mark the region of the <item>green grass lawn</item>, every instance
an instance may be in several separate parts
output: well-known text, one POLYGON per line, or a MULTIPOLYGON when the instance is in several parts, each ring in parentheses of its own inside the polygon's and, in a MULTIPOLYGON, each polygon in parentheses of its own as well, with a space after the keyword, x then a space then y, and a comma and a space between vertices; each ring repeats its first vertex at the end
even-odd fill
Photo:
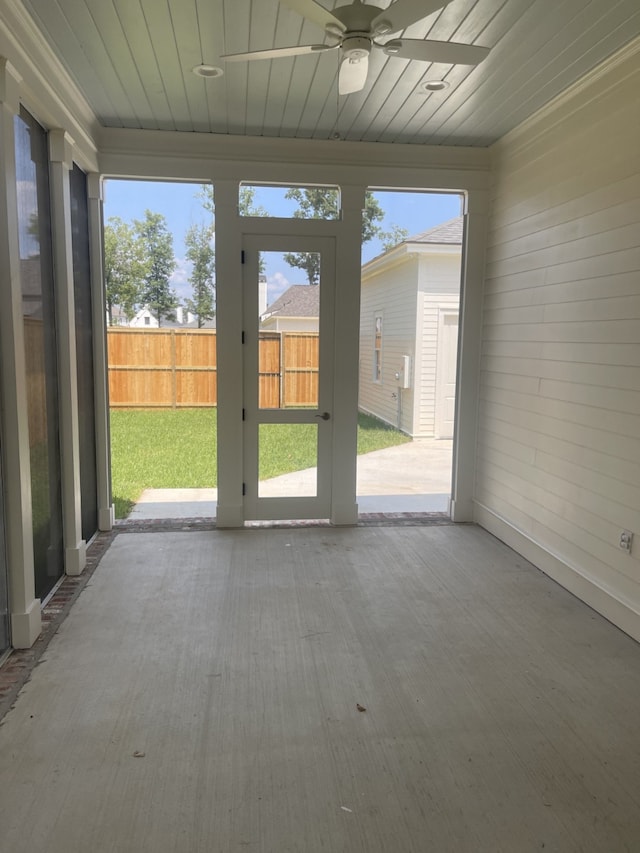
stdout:
MULTIPOLYGON (((217 408, 207 409, 156 410, 111 410, 111 443, 113 490, 117 518, 124 518, 145 488, 208 488, 217 486, 216 433, 217 408)), ((315 430, 314 425, 262 425, 260 436, 260 477, 265 479, 314 466, 316 461, 315 430)), ((359 414, 358 453, 364 453, 410 441, 409 437, 370 416, 359 414)))

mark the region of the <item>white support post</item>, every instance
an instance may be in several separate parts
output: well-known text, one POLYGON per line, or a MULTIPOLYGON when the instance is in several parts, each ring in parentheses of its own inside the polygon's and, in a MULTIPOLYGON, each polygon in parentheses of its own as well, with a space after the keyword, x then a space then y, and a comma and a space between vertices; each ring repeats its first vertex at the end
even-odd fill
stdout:
POLYGON ((98 529, 103 532, 113 529, 115 514, 111 491, 108 374, 106 315, 106 304, 103 265, 103 204, 102 179, 98 173, 90 173, 87 177, 89 217, 90 267, 92 298, 93 346, 94 370, 94 402, 96 438, 96 469, 98 520, 98 529))
POLYGON ((75 315, 69 172, 72 167, 72 141, 63 130, 51 130, 49 135, 50 183, 54 279, 56 299, 61 468, 62 480, 62 506, 65 558, 65 571, 67 575, 80 575, 86 564, 86 544, 82 537, 78 402, 76 356, 75 315))
POLYGON ((7 61, 0 57, 0 304, 0 386, 2 390, 1 420, 5 499, 5 527, 8 570, 11 641, 14 648, 29 648, 41 632, 41 615, 40 600, 35 597, 28 414, 26 387, 26 376, 20 271, 14 122, 19 110, 19 77, 7 61))
POLYGON ((216 314, 217 335, 218 417, 217 421, 218 475, 217 527, 242 527, 244 520, 244 510, 242 490, 243 474, 242 415, 243 393, 242 382, 238 379, 243 376, 242 318, 243 298, 241 253, 242 247, 238 202, 239 185, 237 181, 216 181, 214 185, 216 220, 216 277, 218 282, 216 314))
POLYGON ((331 520, 334 525, 352 525, 357 523, 358 509, 356 498, 359 354, 362 222, 366 190, 365 186, 342 186, 341 191, 342 219, 338 240, 336 259, 335 336, 335 361, 333 419, 333 442, 331 520))
POLYGON ((450 515, 454 522, 469 522, 474 520, 473 504, 475 481, 476 449, 480 373, 479 369, 482 334, 482 321, 488 198, 487 191, 473 191, 466 199, 464 215, 464 233, 462 251, 462 279, 457 370, 455 428, 450 515))

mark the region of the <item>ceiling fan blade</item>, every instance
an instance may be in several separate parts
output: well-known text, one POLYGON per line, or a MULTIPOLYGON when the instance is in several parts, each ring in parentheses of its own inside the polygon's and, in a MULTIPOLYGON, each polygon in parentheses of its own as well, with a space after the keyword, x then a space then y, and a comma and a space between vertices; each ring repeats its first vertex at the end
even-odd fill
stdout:
POLYGON ((490 51, 489 47, 431 40, 407 39, 394 39, 381 46, 385 53, 402 58, 427 62, 447 64, 476 65, 483 61, 490 51))
POLYGON ((423 19, 429 15, 447 5, 452 0, 396 0, 372 20, 372 31, 380 33, 391 33, 403 30, 414 23, 423 19), (382 24, 388 25, 382 30, 382 24))
POLYGON ((233 54, 223 55, 220 58, 228 62, 241 61, 249 61, 267 59, 275 59, 322 52, 335 49, 338 45, 332 46, 320 44, 296 46, 233 54))
POLYGON ((338 85, 339 94, 344 95, 354 93, 360 91, 364 88, 366 82, 368 70, 368 54, 359 60, 352 60, 347 57, 343 60, 340 67, 338 85))
POLYGON ((307 19, 314 22, 324 29, 329 26, 333 29, 339 28, 340 32, 346 30, 341 21, 333 15, 333 13, 326 9, 314 0, 280 0, 281 4, 298 13, 307 19))

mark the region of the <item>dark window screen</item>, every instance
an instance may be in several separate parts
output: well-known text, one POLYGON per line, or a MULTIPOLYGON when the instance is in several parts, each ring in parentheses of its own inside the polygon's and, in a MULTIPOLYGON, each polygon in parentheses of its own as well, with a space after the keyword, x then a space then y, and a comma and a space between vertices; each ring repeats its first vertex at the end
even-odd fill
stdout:
POLYGON ((1 460, 2 447, 0 443, 0 655, 6 650, 9 644, 9 623, 8 604, 7 571, 4 530, 4 503, 3 480, 1 460))
POLYGON ((71 215, 73 262, 77 367, 79 428, 82 532, 83 538, 88 541, 97 530, 97 503, 94 380, 92 301, 90 271, 89 232, 86 174, 75 164, 70 174, 71 215))
POLYGON ((15 119, 16 171, 18 207, 18 226, 27 387, 36 596, 43 599, 63 574, 63 550, 57 368, 56 333, 48 172, 47 134, 29 113, 23 109, 15 119))

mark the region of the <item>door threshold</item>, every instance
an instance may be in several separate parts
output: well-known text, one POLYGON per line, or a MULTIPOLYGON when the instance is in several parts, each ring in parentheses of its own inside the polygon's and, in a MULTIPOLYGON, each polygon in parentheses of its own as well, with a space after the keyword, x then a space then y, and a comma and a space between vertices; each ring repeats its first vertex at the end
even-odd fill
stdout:
POLYGON ((376 513, 360 513, 358 517, 358 526, 403 526, 436 525, 444 525, 455 524, 447 513, 433 512, 378 512, 376 513))
MULTIPOLYGON (((379 512, 377 513, 360 513, 357 522, 353 525, 335 525, 328 519, 290 519, 245 521, 243 526, 235 529, 242 530, 273 529, 318 528, 360 527, 383 526, 430 526, 455 524, 447 513, 427 512, 401 512, 391 513, 379 512)), ((215 519, 191 518, 178 518, 174 519, 162 518, 164 519, 128 520, 117 520, 114 526, 114 533, 128 533, 212 531, 217 529, 215 519)))

